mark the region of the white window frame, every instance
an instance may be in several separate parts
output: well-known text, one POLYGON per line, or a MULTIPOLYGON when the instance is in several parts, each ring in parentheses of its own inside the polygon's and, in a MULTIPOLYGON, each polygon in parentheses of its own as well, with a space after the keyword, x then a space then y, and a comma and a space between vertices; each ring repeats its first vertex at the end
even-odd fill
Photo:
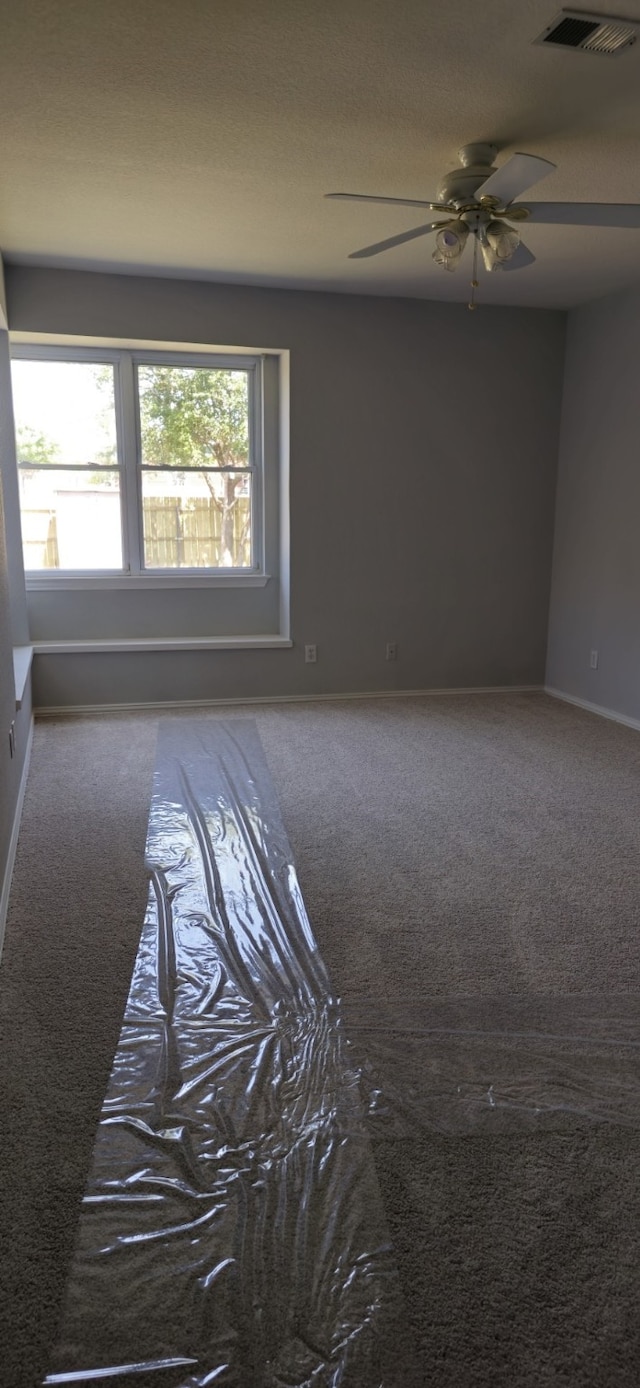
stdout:
POLYGON ((27 590, 216 587, 265 587, 270 577, 265 568, 265 478, 263 356, 254 352, 170 351, 128 347, 117 348, 14 343, 11 350, 12 360, 62 361, 107 364, 113 366, 122 538, 123 570, 25 570, 27 590), (244 370, 249 374, 249 469, 252 475, 251 491, 252 567, 228 569, 145 569, 143 563, 143 528, 141 450, 136 378, 139 365, 159 365, 244 370))

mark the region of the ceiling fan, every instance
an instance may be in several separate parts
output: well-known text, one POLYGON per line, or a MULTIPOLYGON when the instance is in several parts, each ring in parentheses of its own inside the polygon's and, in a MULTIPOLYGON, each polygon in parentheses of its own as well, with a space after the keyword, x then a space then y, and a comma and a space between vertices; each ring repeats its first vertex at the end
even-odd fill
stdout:
POLYGON ((485 142, 465 145, 458 153, 461 166, 445 176, 433 201, 348 193, 328 193, 326 198, 421 208, 448 215, 446 220, 433 221, 355 251, 348 258, 358 259, 370 257, 409 241, 436 232, 436 246, 432 258, 447 271, 457 269, 470 234, 474 245, 473 290, 477 287, 476 273, 478 248, 487 271, 521 269, 534 263, 535 257, 521 239, 516 225, 526 221, 540 224, 640 228, 640 204, 534 203, 525 206, 513 201, 556 168, 549 160, 523 153, 515 153, 499 169, 493 164, 498 148, 485 142))

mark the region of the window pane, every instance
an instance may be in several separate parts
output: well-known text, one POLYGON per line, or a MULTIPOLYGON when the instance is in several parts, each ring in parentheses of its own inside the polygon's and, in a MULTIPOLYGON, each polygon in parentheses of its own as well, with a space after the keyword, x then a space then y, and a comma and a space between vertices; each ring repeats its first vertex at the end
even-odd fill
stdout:
POLYGON ((146 568, 245 568, 251 566, 251 474, 185 471, 175 473, 146 471, 142 473, 144 560, 146 568))
POLYGON ((75 570, 122 570, 122 553, 119 476, 117 471, 69 471, 53 469, 30 469, 25 465, 19 469, 21 514, 25 568, 32 570, 55 569, 75 570))
POLYGON ((138 371, 142 464, 151 467, 170 466, 182 469, 204 467, 243 467, 249 465, 249 373, 245 370, 196 367, 140 365, 138 371))
POLYGON ((60 467, 66 465, 90 465, 96 468, 117 465, 113 369, 110 365, 83 362, 14 360, 12 364, 12 381, 18 462, 44 464, 60 467))

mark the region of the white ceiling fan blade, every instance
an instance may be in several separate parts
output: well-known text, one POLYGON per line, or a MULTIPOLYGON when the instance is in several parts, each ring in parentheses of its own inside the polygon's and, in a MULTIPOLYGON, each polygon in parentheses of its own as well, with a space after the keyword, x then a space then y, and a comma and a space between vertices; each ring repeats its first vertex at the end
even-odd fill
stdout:
POLYGON ((434 203, 429 201, 372 195, 364 195, 338 192, 325 194, 324 198, 332 200, 342 200, 380 204, 385 204, 401 206, 410 206, 426 208, 432 210, 441 210, 446 211, 451 210, 444 204, 434 203))
POLYGON ((504 207, 546 176, 555 170, 556 165, 542 158, 522 153, 515 153, 508 161, 493 174, 476 190, 475 195, 477 199, 487 196, 497 197, 504 207))
POLYGON ((540 224, 552 224, 561 225, 640 228, 640 204, 617 204, 561 203, 530 203, 530 221, 540 224))
POLYGON ((375 244, 370 245, 350 254, 349 258, 354 259, 370 257, 416 238, 429 234, 444 223, 434 222, 419 227, 404 233, 394 236, 375 244))
POLYGON ((536 258, 524 243, 521 241, 516 250, 512 256, 501 265, 501 269, 505 271, 523 269, 535 263, 536 258))

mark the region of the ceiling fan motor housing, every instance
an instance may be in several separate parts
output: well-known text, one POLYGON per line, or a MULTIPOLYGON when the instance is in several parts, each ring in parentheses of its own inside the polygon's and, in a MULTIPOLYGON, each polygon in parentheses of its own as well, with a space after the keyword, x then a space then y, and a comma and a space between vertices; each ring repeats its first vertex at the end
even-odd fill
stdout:
POLYGON ((461 162, 461 167, 446 174, 437 191, 437 201, 451 203, 455 205, 463 205, 474 199, 476 190, 496 171, 493 161, 497 153, 496 147, 490 144, 478 143, 465 146, 459 150, 458 154, 461 162))

